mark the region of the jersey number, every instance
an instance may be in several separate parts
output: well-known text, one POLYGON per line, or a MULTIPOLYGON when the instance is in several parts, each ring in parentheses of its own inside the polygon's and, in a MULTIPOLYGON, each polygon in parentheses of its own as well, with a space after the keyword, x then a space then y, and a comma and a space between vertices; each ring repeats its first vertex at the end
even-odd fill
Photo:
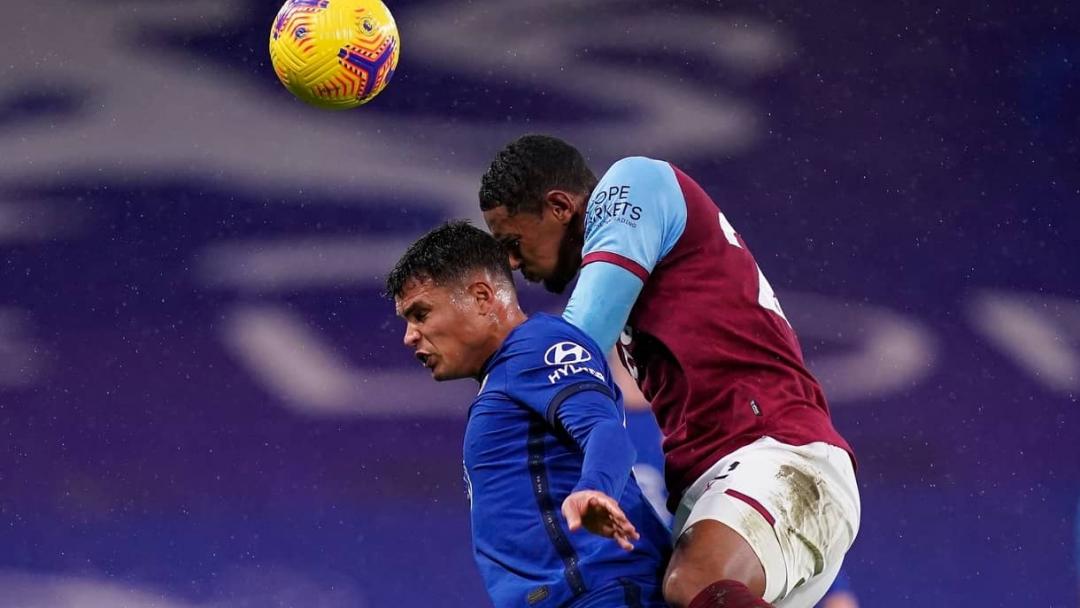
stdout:
MULTIPOLYGON (((759 284, 758 302, 762 307, 775 313, 782 318, 790 325, 775 294, 773 289, 759 267, 756 267, 758 276, 759 284)), ((718 212, 719 222, 726 239, 730 244, 736 247, 743 248, 739 242, 733 227, 722 212, 718 212)))
POLYGON ((628 325, 623 329, 617 342, 617 350, 622 360, 624 367, 635 381, 639 381, 639 374, 636 362, 629 351, 629 347, 633 340, 633 329, 628 325))

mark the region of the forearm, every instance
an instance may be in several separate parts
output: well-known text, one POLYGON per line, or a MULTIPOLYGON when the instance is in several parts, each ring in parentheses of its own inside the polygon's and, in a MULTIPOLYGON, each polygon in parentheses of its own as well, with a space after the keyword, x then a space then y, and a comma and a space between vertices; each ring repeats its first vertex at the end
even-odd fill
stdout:
POLYGON ((617 500, 621 497, 636 458, 636 451, 623 425, 616 420, 610 419, 596 425, 592 428, 584 447, 584 458, 581 477, 574 491, 587 490, 598 490, 617 500))

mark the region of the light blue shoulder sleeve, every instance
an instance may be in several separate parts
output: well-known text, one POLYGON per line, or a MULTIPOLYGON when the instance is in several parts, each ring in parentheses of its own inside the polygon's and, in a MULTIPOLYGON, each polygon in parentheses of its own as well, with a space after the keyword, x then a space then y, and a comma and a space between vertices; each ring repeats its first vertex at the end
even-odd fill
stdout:
POLYGON ((642 279, 624 268, 613 264, 596 263, 584 267, 563 315, 564 319, 577 327, 596 341, 604 353, 610 352, 624 327, 635 302, 643 286, 642 279))
POLYGON ((686 202, 673 168, 668 163, 643 157, 629 157, 616 162, 601 179, 587 206, 585 241, 583 249, 583 266, 595 261, 603 261, 623 266, 640 277, 644 281, 659 261, 672 250, 684 231, 687 217, 686 202))
POLYGON ((668 163, 643 157, 629 157, 616 162, 601 179, 587 206, 586 231, 581 274, 563 317, 588 334, 607 352, 613 347, 648 276, 659 262, 672 250, 685 229, 687 213, 685 200, 673 169, 668 163))

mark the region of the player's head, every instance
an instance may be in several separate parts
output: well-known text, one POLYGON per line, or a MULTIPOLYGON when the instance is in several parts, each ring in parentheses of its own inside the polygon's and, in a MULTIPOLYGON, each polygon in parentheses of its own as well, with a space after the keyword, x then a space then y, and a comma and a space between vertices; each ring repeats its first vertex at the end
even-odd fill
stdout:
POLYGON ((544 135, 525 135, 512 142, 499 152, 482 178, 479 199, 486 223, 493 234, 505 248, 510 258, 511 266, 531 282, 542 282, 549 291, 561 293, 577 273, 581 263, 581 250, 584 239, 584 222, 586 203, 598 181, 578 150, 564 141, 544 135))
POLYGON ((427 233, 411 245, 390 273, 386 283, 386 295, 394 299, 396 312, 406 323, 404 342, 437 381, 477 376, 487 358, 497 349, 511 329, 525 317, 518 306, 511 271, 505 251, 493 237, 463 221, 445 224, 427 233))

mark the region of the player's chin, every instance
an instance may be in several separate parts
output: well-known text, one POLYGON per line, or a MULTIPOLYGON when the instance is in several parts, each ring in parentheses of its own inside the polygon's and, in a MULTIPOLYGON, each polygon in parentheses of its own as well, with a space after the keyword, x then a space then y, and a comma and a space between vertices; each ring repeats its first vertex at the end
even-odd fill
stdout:
POLYGON ((564 293, 572 278, 568 279, 565 279, 561 277, 552 277, 543 280, 543 285, 546 291, 556 294, 560 294, 564 293))
POLYGON ((541 283, 545 280, 543 277, 533 274, 522 269, 521 273, 522 277, 529 283, 541 283))
POLYGON ((439 382, 459 379, 464 378, 469 376, 469 374, 457 372, 442 365, 436 364, 436 366, 431 369, 431 375, 434 380, 439 382))

